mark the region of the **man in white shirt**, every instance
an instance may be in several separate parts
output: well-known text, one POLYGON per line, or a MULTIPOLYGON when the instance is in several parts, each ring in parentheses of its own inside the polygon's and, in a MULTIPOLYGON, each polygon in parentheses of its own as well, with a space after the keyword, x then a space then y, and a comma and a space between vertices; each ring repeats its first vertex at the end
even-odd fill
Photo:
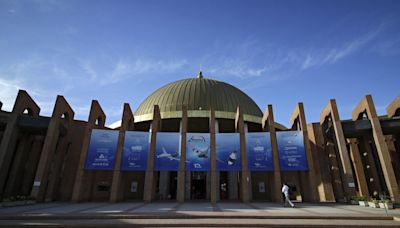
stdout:
POLYGON ((282 193, 284 194, 285 198, 285 207, 287 206, 287 202, 293 209, 294 205, 290 200, 289 195, 289 186, 285 183, 284 182, 282 189, 282 193))

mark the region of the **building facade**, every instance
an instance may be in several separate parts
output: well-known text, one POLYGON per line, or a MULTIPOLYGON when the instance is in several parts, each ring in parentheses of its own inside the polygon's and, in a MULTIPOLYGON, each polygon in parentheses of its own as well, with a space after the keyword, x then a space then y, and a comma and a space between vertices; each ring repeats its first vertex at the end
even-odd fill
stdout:
MULTIPOLYGON (((97 100, 92 101, 88 121, 75 120, 73 110, 62 96, 57 97, 51 117, 40 116, 40 108, 26 91, 19 90, 12 112, 0 110, 0 198, 20 195, 32 195, 39 201, 108 201, 115 202, 137 200, 148 202, 159 200, 175 200, 182 202, 189 200, 205 200, 215 202, 222 200, 261 201, 282 202, 281 189, 283 182, 291 186, 293 199, 305 202, 348 202, 352 196, 382 197, 386 196, 399 204, 400 156, 400 96, 387 106, 387 115, 378 117, 371 95, 366 95, 354 109, 351 120, 340 120, 335 100, 330 100, 322 110, 319 123, 307 123, 303 103, 297 104, 290 118, 290 126, 286 127, 274 121, 273 107, 269 104, 263 113, 251 98, 237 88, 223 82, 205 78, 200 73, 198 77, 173 82, 155 91, 133 113, 128 103, 124 105, 120 127, 113 129, 105 127, 106 116, 97 100), (105 130, 115 136, 115 156, 109 169, 88 168, 94 134, 100 130, 105 130), (141 132, 149 135, 145 169, 129 170, 124 169, 126 140, 131 132, 141 132), (304 161, 306 169, 288 169, 282 162, 282 148, 279 137, 287 132, 300 135, 304 161), (248 146, 251 142, 249 135, 267 134, 271 157, 269 169, 251 168, 252 157, 248 146), (203 156, 209 163, 206 169, 191 169, 189 165, 190 140, 196 135, 203 134, 208 140, 208 154, 203 156), (228 159, 231 165, 236 157, 240 157, 237 170, 220 168, 219 145, 218 141, 222 134, 234 134, 237 139, 237 150, 234 155, 230 153, 228 159), (163 135, 176 135, 179 157, 163 151, 168 161, 176 161, 175 168, 160 169, 156 159, 164 157, 156 151, 163 135)), ((198 150, 193 150, 197 155, 202 153, 198 150)))

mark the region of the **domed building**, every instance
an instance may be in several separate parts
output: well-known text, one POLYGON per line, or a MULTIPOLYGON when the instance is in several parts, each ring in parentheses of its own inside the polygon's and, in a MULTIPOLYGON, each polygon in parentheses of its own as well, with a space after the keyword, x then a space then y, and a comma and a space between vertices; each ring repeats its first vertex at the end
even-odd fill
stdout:
POLYGON ((227 83, 203 77, 201 71, 198 76, 173 82, 160 88, 148 96, 134 112, 125 103, 120 126, 113 128, 104 126, 106 117, 98 101, 92 100, 88 121, 75 120, 73 110, 63 96, 57 96, 52 116, 40 116, 40 108, 26 91, 20 90, 11 113, 0 109, 0 200, 16 196, 30 196, 39 201, 106 201, 117 202, 135 200, 149 202, 161 200, 175 200, 179 202, 194 200, 216 202, 225 200, 246 202, 257 201, 282 202, 281 189, 283 182, 290 186, 292 199, 301 202, 348 202, 356 195, 367 196, 386 195, 395 202, 400 202, 398 187, 400 176, 400 96, 387 106, 387 115, 378 116, 371 96, 366 95, 354 109, 350 120, 340 120, 335 100, 330 100, 325 108, 321 108, 320 123, 307 123, 302 102, 296 105, 290 119, 290 126, 286 127, 274 121, 272 105, 268 105, 264 113, 251 98, 239 89, 227 83))

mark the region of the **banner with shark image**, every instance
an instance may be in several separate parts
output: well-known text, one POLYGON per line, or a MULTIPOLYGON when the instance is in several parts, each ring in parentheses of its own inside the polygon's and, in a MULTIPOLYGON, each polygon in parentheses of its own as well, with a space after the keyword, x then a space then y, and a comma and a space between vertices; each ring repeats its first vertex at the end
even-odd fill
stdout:
POLYGON ((149 132, 127 131, 125 133, 125 137, 122 155, 121 164, 121 170, 127 171, 128 170, 146 170, 149 150, 149 132))
POLYGON ((272 171, 274 168, 272 153, 272 149, 270 137, 270 132, 253 132, 251 133, 246 133, 246 145, 247 149, 248 167, 249 171, 272 171))
POLYGON ((239 133, 217 133, 216 136, 216 152, 217 166, 217 170, 224 171, 237 171, 241 170, 240 144, 240 137, 239 133))
POLYGON ((170 132, 157 132, 157 139, 155 151, 155 157, 154 166, 155 170, 160 171, 179 171, 180 149, 179 151, 180 145, 180 133, 170 132))
POLYGON ((186 171, 206 171, 210 170, 210 133, 187 133, 186 140, 186 171))
POLYGON ((277 136, 278 149, 279 153, 280 169, 282 171, 293 171, 308 170, 308 166, 307 159, 304 147, 304 143, 303 132, 299 131, 280 131, 276 132, 277 136))
POLYGON ((113 170, 114 166, 118 140, 119 132, 120 131, 110 130, 93 129, 91 135, 87 156, 85 165, 85 169, 92 170, 113 170))

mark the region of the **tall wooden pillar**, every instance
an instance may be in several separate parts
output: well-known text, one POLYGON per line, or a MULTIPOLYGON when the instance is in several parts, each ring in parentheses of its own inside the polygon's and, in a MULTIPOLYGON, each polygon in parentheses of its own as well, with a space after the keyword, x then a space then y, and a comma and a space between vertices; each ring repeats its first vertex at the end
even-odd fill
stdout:
POLYGON ((358 147, 358 143, 357 139, 348 139, 348 141, 350 145, 350 153, 351 157, 354 167, 358 185, 359 190, 359 194, 362 196, 369 196, 368 186, 367 181, 366 179, 363 165, 358 147))
POLYGON ((336 141, 342 168, 344 191, 347 202, 351 197, 356 195, 354 177, 352 169, 348 151, 347 152, 346 140, 344 134, 337 107, 335 99, 331 99, 326 106, 322 112, 320 118, 320 123, 321 125, 326 121, 330 120, 333 126, 336 141))
POLYGON ((274 179, 273 183, 273 200, 278 203, 282 203, 282 197, 281 188, 282 184, 281 177, 279 159, 279 154, 277 140, 273 110, 272 105, 268 105, 267 108, 264 113, 262 121, 262 127, 264 131, 268 130, 270 133, 272 152, 274 163, 274 168, 273 175, 274 179))
POLYGON ((249 187, 250 183, 250 178, 248 169, 248 165, 246 149, 245 130, 245 126, 244 122, 243 111, 240 106, 239 107, 238 105, 236 114, 235 123, 236 132, 239 132, 240 138, 240 144, 241 166, 242 169, 240 177, 240 189, 241 193, 240 195, 242 202, 246 203, 250 201, 249 187))
POLYGON ((27 114, 34 117, 39 117, 40 108, 33 100, 25 90, 19 90, 13 109, 11 113, 0 143, 0 197, 2 197, 4 192, 7 178, 9 174, 8 172, 12 162, 12 158, 14 153, 19 133, 18 124, 18 117, 22 115, 26 109, 28 112, 27 114))
POLYGON ((210 146, 211 152, 210 157, 211 163, 210 172, 211 180, 210 189, 210 193, 211 203, 216 203, 218 198, 218 186, 217 181, 218 181, 216 165, 216 135, 215 122, 216 124, 215 116, 215 112, 213 108, 211 108, 210 113, 210 122, 209 126, 210 130, 210 146))
MULTIPOLYGON (((304 146, 307 158, 308 166, 309 170, 307 171, 308 185, 309 186, 308 191, 305 189, 302 190, 305 196, 308 196, 310 201, 313 202, 318 202, 317 189, 315 180, 316 180, 314 165, 313 159, 312 157, 310 144, 308 135, 306 119, 305 116, 303 103, 299 102, 291 116, 290 120, 291 126, 294 126, 298 122, 299 126, 301 128, 296 130, 301 130, 303 132, 304 142, 304 146)), ((304 175, 304 172, 300 172, 303 173, 304 175)))
POLYGON ((156 105, 154 107, 152 124, 151 125, 151 136, 150 143, 148 160, 147 169, 145 175, 144 197, 144 201, 148 203, 153 201, 155 197, 156 177, 155 179, 154 163, 157 135, 158 130, 159 130, 161 119, 159 107, 160 106, 156 105))
POLYGON ((188 119, 187 110, 186 106, 183 106, 182 111, 182 115, 180 131, 181 136, 180 145, 180 153, 181 157, 180 158, 178 175, 177 184, 177 201, 181 203, 185 202, 185 181, 186 161, 186 143, 187 139, 188 119))
POLYGON ((381 165, 387 188, 388 188, 389 194, 392 200, 397 203, 400 203, 400 196, 398 190, 398 185, 391 162, 390 154, 387 146, 385 140, 379 119, 377 115, 373 100, 371 95, 366 95, 356 107, 353 111, 352 116, 354 121, 358 119, 363 113, 367 113, 367 116, 371 123, 373 136, 381 165))
POLYGON ((119 132, 118 142, 115 162, 112 181, 110 197, 110 202, 120 202, 123 198, 122 180, 121 163, 122 156, 125 138, 125 132, 129 130, 134 130, 134 117, 131 109, 128 103, 124 103, 121 126, 119 132))
POLYGON ((91 104, 91 108, 89 116, 88 122, 85 129, 80 156, 80 158, 74 184, 72 195, 72 202, 78 202, 91 199, 93 181, 94 179, 94 171, 89 171, 85 170, 85 164, 91 136, 92 129, 103 129, 105 123, 106 117, 98 101, 93 100, 91 104))

